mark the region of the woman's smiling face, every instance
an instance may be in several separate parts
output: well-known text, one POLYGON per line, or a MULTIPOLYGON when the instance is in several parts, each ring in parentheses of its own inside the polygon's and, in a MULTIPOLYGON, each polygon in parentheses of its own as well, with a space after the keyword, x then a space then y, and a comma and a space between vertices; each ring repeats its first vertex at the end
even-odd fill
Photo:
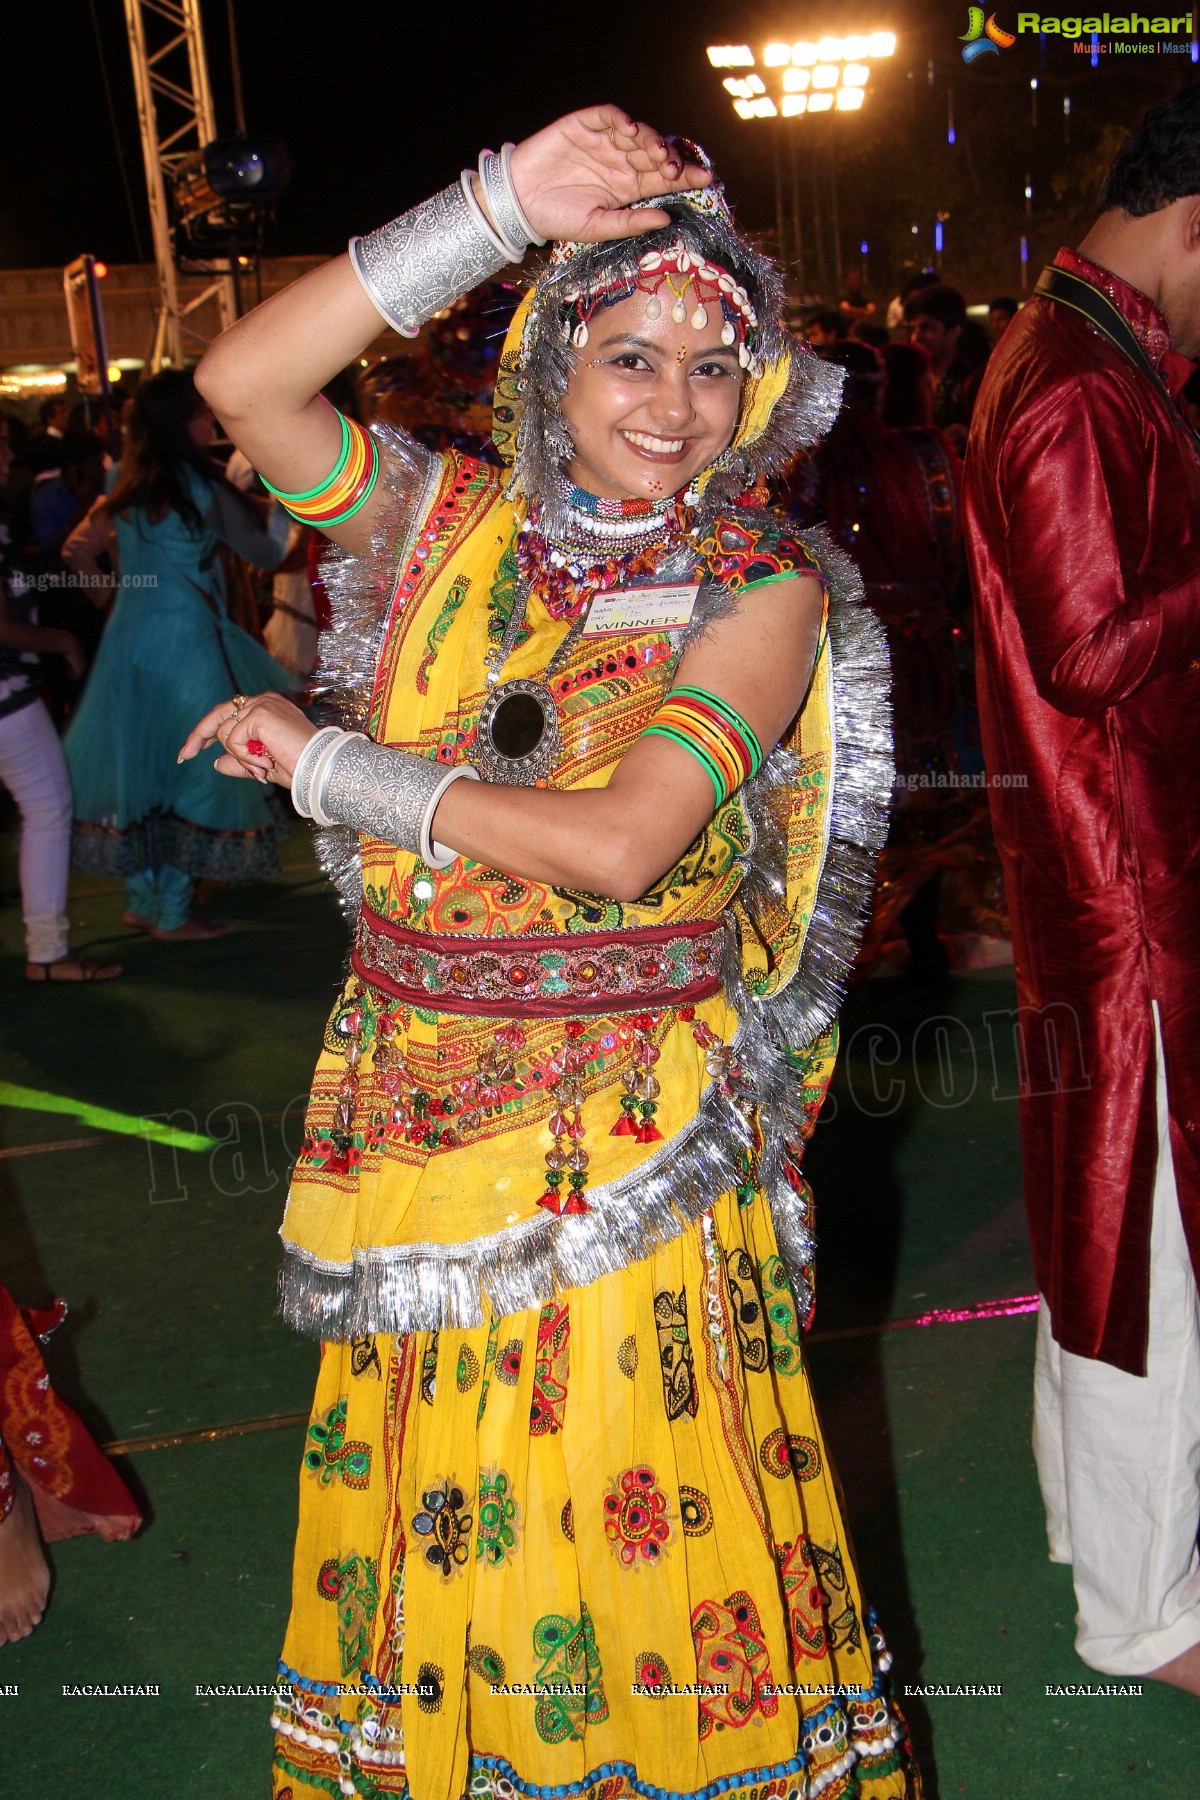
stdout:
POLYGON ((706 305, 707 322, 702 329, 673 320, 670 299, 664 288, 658 317, 647 316, 647 295, 639 292, 591 314, 588 344, 574 352, 575 363, 561 407, 575 448, 566 470, 575 485, 601 498, 663 499, 680 490, 714 462, 730 443, 737 423, 743 381, 737 346, 722 342, 723 312, 717 304, 706 305))

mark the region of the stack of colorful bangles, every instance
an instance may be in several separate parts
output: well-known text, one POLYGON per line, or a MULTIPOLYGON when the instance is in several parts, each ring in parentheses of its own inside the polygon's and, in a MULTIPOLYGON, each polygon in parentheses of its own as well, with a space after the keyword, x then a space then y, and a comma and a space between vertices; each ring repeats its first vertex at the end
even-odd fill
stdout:
POLYGON ((763 751, 754 730, 729 703, 709 691, 685 685, 671 690, 644 734, 666 738, 689 752, 702 766, 713 784, 717 806, 722 805, 741 784, 759 771, 763 761, 763 751))
POLYGON ((341 525, 358 512, 373 492, 379 477, 379 452, 375 440, 361 425, 338 412, 342 433, 341 451, 333 470, 326 479, 305 492, 292 494, 282 492, 264 479, 263 484, 296 520, 322 531, 341 525))

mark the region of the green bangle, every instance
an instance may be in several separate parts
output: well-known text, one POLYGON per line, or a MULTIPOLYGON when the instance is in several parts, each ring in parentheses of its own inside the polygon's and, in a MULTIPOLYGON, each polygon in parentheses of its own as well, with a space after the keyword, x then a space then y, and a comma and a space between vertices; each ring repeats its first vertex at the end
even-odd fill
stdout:
POLYGON ((761 767, 764 759, 761 743, 753 729, 734 707, 711 691, 688 685, 682 685, 671 690, 672 695, 686 695, 712 707, 723 715, 743 737, 752 760, 752 773, 757 773, 761 767))
MULTIPOLYGON (((713 784, 717 806, 721 806, 728 797, 719 768, 698 743, 667 725, 652 724, 644 731, 643 736, 657 736, 674 742, 694 757, 705 770, 713 784)), ((675 689, 675 693, 689 691, 684 689, 675 689)))
MULTIPOLYGON (((371 461, 368 469, 364 476, 364 485, 358 497, 345 510, 334 516, 323 521, 318 528, 323 532, 350 519, 364 505, 374 492, 379 477, 380 465, 378 445, 373 437, 368 437, 371 461)), ((313 522, 302 516, 299 522, 309 524, 313 522)), ((280 501, 288 511, 286 501, 280 501)))
POLYGON ((341 451, 334 468, 325 478, 304 492, 285 493, 260 476, 264 486, 273 495, 287 508, 290 502, 300 503, 315 497, 332 484, 341 474, 349 457, 352 440, 350 428, 346 417, 338 411, 337 415, 341 423, 342 433, 341 451))

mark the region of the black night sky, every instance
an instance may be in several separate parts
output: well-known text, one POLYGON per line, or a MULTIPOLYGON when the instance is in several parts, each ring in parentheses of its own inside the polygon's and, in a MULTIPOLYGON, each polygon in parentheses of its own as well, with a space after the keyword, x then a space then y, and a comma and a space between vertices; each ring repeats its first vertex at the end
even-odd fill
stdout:
MULTIPOLYGON (((1196 74, 1187 56, 1128 58, 1093 69, 1065 41, 1024 37, 1005 53, 964 66, 959 40, 967 25, 966 4, 918 5, 912 0, 824 0, 822 4, 730 4, 717 0, 615 0, 589 6, 531 0, 389 5, 363 0, 235 0, 248 126, 287 145, 295 168, 267 253, 328 253, 452 179, 483 145, 518 138, 576 105, 611 99, 662 128, 685 131, 708 148, 746 225, 769 229, 774 217, 774 132, 806 126, 800 155, 810 154, 816 120, 740 122, 704 54, 707 42, 749 42, 888 28, 901 40, 893 62, 875 66, 864 111, 833 118, 844 247, 870 235, 881 269, 896 270, 915 214, 923 242, 943 193, 962 197, 959 219, 982 220, 996 203, 1021 205, 1026 170, 1034 174, 1031 232, 1039 252, 1059 241, 1059 214, 1080 182, 1095 192, 1088 159, 1157 97, 1196 74), (1030 111, 1029 79, 1040 75, 1039 118, 1030 111), (956 146, 947 145, 948 108, 956 118, 956 146), (1070 130, 1064 129, 1063 96, 1071 98, 1070 130)), ((143 255, 152 251, 122 0, 9 0, 4 25, 7 154, 0 198, 0 267, 59 266, 86 249, 112 262, 135 261, 138 253, 105 94, 96 18, 143 255)), ((226 0, 202 0, 219 131, 233 129, 226 0)), ((1014 28, 1017 15, 999 6, 998 21, 1014 28)), ((995 271, 999 286, 1012 285, 1008 267, 995 271)))

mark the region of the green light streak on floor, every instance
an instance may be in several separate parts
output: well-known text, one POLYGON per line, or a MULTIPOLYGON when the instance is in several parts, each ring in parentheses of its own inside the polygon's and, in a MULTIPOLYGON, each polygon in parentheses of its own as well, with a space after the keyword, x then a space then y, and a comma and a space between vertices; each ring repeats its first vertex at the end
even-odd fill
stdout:
POLYGON ((93 1127, 118 1134, 134 1136, 180 1149, 201 1152, 216 1148, 218 1141, 206 1135, 178 1130, 153 1119, 111 1110, 79 1100, 0 1081, 0 1105, 36 1111, 64 1114, 93 1127))

